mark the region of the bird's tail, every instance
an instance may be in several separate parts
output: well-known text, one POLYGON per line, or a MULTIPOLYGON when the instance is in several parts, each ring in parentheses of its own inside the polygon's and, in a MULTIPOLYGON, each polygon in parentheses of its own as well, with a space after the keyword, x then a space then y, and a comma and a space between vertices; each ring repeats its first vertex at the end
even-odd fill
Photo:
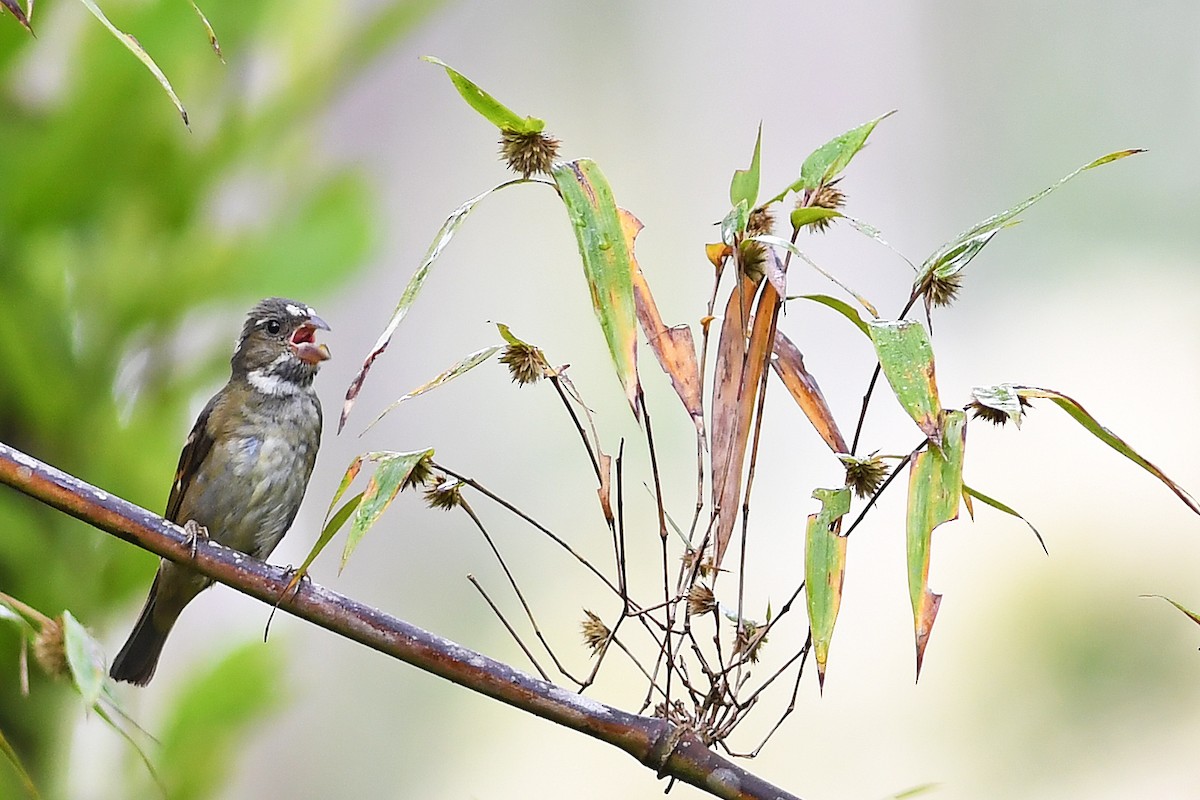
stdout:
POLYGON ((173 615, 164 627, 156 624, 155 609, 161 575, 159 572, 155 577, 145 604, 137 621, 128 639, 114 660, 109 673, 115 681, 125 681, 140 686, 146 685, 153 676, 161 653, 174 620, 173 615))

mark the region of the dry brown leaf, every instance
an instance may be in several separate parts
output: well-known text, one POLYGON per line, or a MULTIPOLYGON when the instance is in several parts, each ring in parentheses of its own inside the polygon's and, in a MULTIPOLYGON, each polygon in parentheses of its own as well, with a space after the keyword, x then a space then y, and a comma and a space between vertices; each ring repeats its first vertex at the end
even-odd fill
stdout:
POLYGON ((771 362, 776 373, 781 379, 794 399, 820 435, 835 453, 848 453, 849 448, 814 377, 806 370, 801 352, 783 332, 776 331, 774 345, 775 358, 771 362))
POLYGON ((643 331, 661 367, 668 375, 674 388, 692 419, 700 436, 704 436, 702 390, 692 330, 686 324, 669 328, 663 323, 655 301, 634 252, 634 240, 643 227, 639 220, 626 210, 620 209, 621 223, 628 243, 637 317, 643 331))

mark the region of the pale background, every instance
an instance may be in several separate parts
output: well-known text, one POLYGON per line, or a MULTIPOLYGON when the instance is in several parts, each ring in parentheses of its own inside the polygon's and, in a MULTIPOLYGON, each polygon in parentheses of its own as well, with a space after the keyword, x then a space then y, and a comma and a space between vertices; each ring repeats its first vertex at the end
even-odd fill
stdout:
MULTIPOLYGON (((637 252, 668 322, 697 321, 711 285, 703 248, 727 206, 730 173, 748 164, 757 125, 763 121, 763 192, 790 183, 806 153, 832 136, 895 107, 845 178, 849 212, 879 227, 894 246, 917 262, 951 236, 1109 150, 1143 146, 1151 152, 1082 176, 1028 212, 1022 225, 999 236, 969 268, 960 303, 934 320, 939 384, 947 403, 962 403, 971 385, 1015 381, 1065 390, 1183 485, 1197 489, 1199 227, 1200 6, 1191 2, 860 3, 554 2, 454 3, 387 56, 326 115, 321 135, 330 160, 358 165, 378 186, 386 235, 368 275, 336 297, 308 298, 334 327, 320 389, 329 416, 444 217, 463 201, 506 177, 495 159, 495 132, 461 102, 441 71, 417 59, 431 53, 464 71, 518 111, 544 117, 567 157, 592 156, 605 170, 619 202, 646 223, 637 252)), ((942 798, 1199 797, 1200 629, 1149 593, 1163 593, 1200 609, 1200 521, 1163 486, 1043 401, 1020 431, 970 427, 966 481, 1020 509, 1047 537, 1048 559, 1021 523, 985 508, 935 534, 931 586, 945 595, 919 685, 914 685, 899 485, 851 540, 846 593, 823 699, 807 674, 795 714, 750 769, 805 798, 880 798, 929 782, 942 798)), ((608 449, 630 436, 631 533, 653 565, 656 538, 639 485, 644 460, 591 312, 566 216, 547 189, 508 190, 481 205, 443 256, 423 296, 372 374, 346 434, 335 438, 331 424, 301 520, 273 560, 299 562, 315 535, 329 497, 351 456, 368 449, 437 447, 437 458, 495 488, 601 559, 606 543, 585 458, 549 387, 516 390, 499 368, 484 368, 431 396, 408 403, 361 439, 354 438, 385 404, 497 337, 488 320, 506 321, 571 371, 599 418, 608 449)), ((267 645, 287 649, 289 710, 262 725, 228 797, 612 798, 658 796, 654 776, 619 751, 475 695, 285 617, 267 645)), ((472 571, 517 614, 482 540, 463 516, 427 510, 406 498, 373 530, 341 577, 332 552, 316 565, 316 580, 481 651, 523 666, 520 654, 464 577, 472 571)), ((798 580, 804 515, 816 509, 810 490, 837 482, 840 470, 776 383, 772 385, 753 513, 752 603, 780 605, 798 580)), ((578 669, 586 663, 576 633, 583 604, 611 614, 612 604, 533 532, 479 502, 550 636, 578 669)), ((847 433, 871 368, 865 340, 830 311, 793 304, 782 326, 797 340, 847 433)), ((844 227, 805 243, 812 256, 895 314, 912 275, 898 257, 844 227)), ((183 616, 154 687, 167 696, 187 657, 229 637, 229 626, 260 636, 263 607, 219 588, 206 597, 207 615, 183 616)), ((642 359, 674 514, 686 517, 693 497, 690 425, 648 353, 642 359)), ((919 438, 884 391, 868 420, 866 448, 902 453, 919 438)), ((82 728, 75 786, 102 785, 104 756, 121 747, 93 721, 82 728)), ((611 680, 594 695, 619 705, 637 704, 643 689, 611 680)), ((735 745, 751 747, 774 717, 762 710, 735 745)), ((791 291, 830 291, 819 277, 796 269, 791 291)), ((156 701, 146 696, 137 711, 153 725, 156 701)), ((678 785, 671 797, 702 796, 678 785)))

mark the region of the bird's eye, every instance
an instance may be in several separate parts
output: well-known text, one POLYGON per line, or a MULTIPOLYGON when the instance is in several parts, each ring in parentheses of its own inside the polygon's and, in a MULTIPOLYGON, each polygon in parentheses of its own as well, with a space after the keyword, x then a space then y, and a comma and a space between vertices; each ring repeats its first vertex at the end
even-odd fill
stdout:
POLYGON ((279 333, 281 329, 281 324, 275 320, 271 320, 267 322, 266 328, 269 334, 275 335, 279 333))

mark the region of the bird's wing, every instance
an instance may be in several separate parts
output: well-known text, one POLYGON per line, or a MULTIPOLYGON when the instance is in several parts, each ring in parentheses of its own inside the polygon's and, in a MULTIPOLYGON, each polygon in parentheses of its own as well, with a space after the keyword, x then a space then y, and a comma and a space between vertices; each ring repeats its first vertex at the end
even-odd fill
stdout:
POLYGON ((211 399, 200 414, 183 447, 170 493, 165 513, 167 519, 182 526, 186 521, 177 518, 185 495, 201 465, 213 447, 214 439, 208 424, 211 415, 220 395, 211 399))

